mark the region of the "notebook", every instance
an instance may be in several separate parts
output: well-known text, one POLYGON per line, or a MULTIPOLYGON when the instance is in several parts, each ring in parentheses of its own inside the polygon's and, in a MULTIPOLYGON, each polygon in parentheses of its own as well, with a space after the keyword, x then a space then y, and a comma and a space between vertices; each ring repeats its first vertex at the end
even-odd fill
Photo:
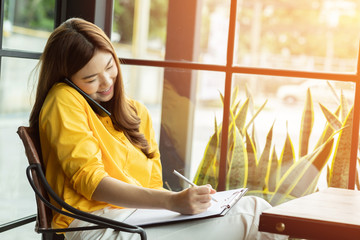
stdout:
POLYGON ((218 202, 212 201, 211 207, 206 211, 199 214, 191 215, 183 215, 179 213, 168 210, 158 209, 137 209, 123 222, 130 224, 140 226, 145 226, 161 224, 183 221, 198 219, 208 218, 213 217, 218 217, 226 215, 229 210, 236 204, 247 191, 247 188, 241 188, 225 191, 217 192, 212 195, 218 202))

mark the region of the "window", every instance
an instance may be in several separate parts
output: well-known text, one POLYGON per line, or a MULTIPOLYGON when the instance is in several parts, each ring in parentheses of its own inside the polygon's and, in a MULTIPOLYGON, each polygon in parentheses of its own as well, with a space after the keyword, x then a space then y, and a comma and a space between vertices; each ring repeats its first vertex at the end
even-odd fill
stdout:
MULTIPOLYGON (((346 29, 358 29, 357 13, 359 9, 357 1, 306 1, 300 4, 289 1, 218 1, 214 0, 181 2, 152 0, 141 6, 133 2, 120 0, 114 2, 114 15, 112 39, 125 68, 130 65, 137 69, 130 76, 128 88, 132 95, 142 99, 141 86, 154 79, 143 66, 152 66, 152 73, 158 72, 158 86, 163 85, 162 96, 156 102, 161 108, 161 120, 157 126, 164 170, 164 179, 175 189, 183 187, 169 172, 176 168, 195 180, 202 168, 208 180, 215 176, 215 185, 222 189, 236 186, 230 182, 228 176, 232 158, 246 156, 241 169, 235 170, 247 177, 242 184, 250 188, 249 192, 267 198, 275 193, 275 189, 268 190, 270 157, 276 157, 277 164, 287 161, 282 158, 292 158, 286 169, 301 158, 315 159, 309 158, 320 150, 315 150, 328 123, 342 102, 343 113, 336 116, 338 126, 343 123, 353 105, 355 114, 349 117, 354 131, 358 131, 358 121, 355 94, 358 78, 357 72, 359 32, 354 30, 350 38, 346 29), (219 137, 212 161, 214 172, 201 167, 207 156, 215 129, 215 118, 219 137), (232 122, 241 107, 246 107, 246 118, 243 126, 247 128, 248 142, 244 129, 232 133, 232 122), (305 111, 308 88, 310 90, 313 121, 301 122, 305 111), (260 171, 264 171, 260 185, 254 186, 252 176, 260 176, 260 171), (302 131, 307 123, 311 125, 309 138, 302 131), (259 163, 265 165, 261 157, 267 155, 266 168, 260 170, 259 163), (178 95, 184 102, 178 101, 173 105, 169 104, 178 95), (292 154, 283 153, 291 142, 292 154), (251 143, 254 144, 256 158, 251 156, 251 143), (271 132, 271 141, 266 144, 271 132), (237 155, 241 150, 244 156, 237 155), (228 132, 221 130, 228 128, 228 132)), ((326 179, 327 169, 335 158, 337 142, 357 142, 357 134, 346 133, 340 126, 332 137, 334 142, 325 159, 315 174, 309 169, 305 174, 311 174, 313 188, 309 190, 301 189, 302 194, 311 192, 317 187, 325 187, 329 184, 326 179)), ((355 185, 356 144, 351 144, 344 152, 346 167, 342 169, 343 181, 339 187, 351 188, 355 185)), ((305 188, 300 181, 297 188, 305 188)), ((331 187, 336 185, 334 178, 331 187)), ((278 184, 282 178, 278 175, 278 184)))
POLYGON ((305 0, 301 4, 291 1, 238 1, 237 11, 235 41, 237 42, 234 53, 234 61, 236 65, 245 66, 311 71, 352 73, 356 72, 359 42, 359 30, 358 19, 359 3, 355 1, 336 1, 323 0, 319 1, 305 0))

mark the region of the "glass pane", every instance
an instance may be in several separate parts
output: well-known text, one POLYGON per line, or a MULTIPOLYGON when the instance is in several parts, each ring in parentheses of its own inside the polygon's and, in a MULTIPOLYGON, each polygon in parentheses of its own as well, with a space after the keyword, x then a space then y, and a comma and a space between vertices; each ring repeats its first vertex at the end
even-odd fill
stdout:
POLYGON ((168 6, 168 0, 151 0, 139 1, 116 0, 114 4, 113 31, 111 35, 111 39, 120 58, 132 58, 155 59, 164 59, 164 51, 166 39, 166 30, 168 6))
POLYGON ((55 0, 50 0, 28 1, 20 0, 16 1, 12 0, 5 0, 5 11, 3 39, 3 49, 13 49, 27 51, 33 51, 37 52, 42 51, 49 36, 54 27, 54 18, 55 0))
POLYGON ((2 58, 1 74, 0 89, 0 115, 12 114, 16 114, 30 111, 32 97, 29 95, 35 92, 35 83, 32 77, 34 72, 33 71, 38 61, 34 60, 15 58, 2 58))
POLYGON ((150 0, 138 1, 116 0, 114 4, 114 14, 112 40, 118 54, 122 58, 153 59, 198 62, 213 64, 225 64, 226 60, 226 52, 227 46, 229 9, 230 1, 214 1, 210 0, 200 1, 189 0, 185 1, 150 0))
MULTIPOLYGON (((218 124, 222 121, 222 107, 221 98, 219 92, 223 93, 225 74, 212 72, 184 70, 165 68, 163 77, 161 111, 160 139, 159 144, 163 169, 163 176, 165 184, 173 190, 178 190, 188 185, 178 179, 172 172, 176 169, 190 179, 194 179, 198 168, 203 158, 209 138, 215 130, 215 117, 218 124)), ((137 87, 150 80, 150 87, 152 82, 149 77, 141 79, 137 87)), ((156 92, 149 91, 153 96, 156 92)))
MULTIPOLYGON (((0 222, 4 223, 37 213, 36 212, 36 206, 34 194, 26 178, 25 170, 28 165, 23 145, 17 133, 17 128, 21 125, 28 125, 28 121, 30 109, 30 100, 31 88, 28 88, 28 82, 31 70, 35 67, 37 61, 33 60, 10 58, 2 58, 0 86, 0 180, 0 187, 1 191, 0 200, 0 222)), ((15 231, 11 231, 7 234, 13 232, 14 236, 18 236, 15 231)))
MULTIPOLYGON (((212 136, 216 132, 215 123, 217 127, 217 131, 219 131, 221 127, 223 116, 223 106, 221 98, 221 95, 224 95, 225 77, 224 73, 217 72, 199 71, 199 75, 196 94, 196 105, 194 117, 194 123, 192 143, 192 150, 190 171, 190 178, 195 180, 200 165, 204 158, 204 154, 208 151, 207 146, 212 136)), ((219 152, 220 143, 218 143, 216 148, 219 152)), ((221 135, 219 137, 220 140, 221 135)))
POLYGON ((257 195, 264 198, 273 205, 314 192, 318 189, 329 187, 338 187, 347 188, 348 171, 351 143, 352 108, 354 101, 354 84, 334 81, 307 79, 298 79, 263 76, 241 75, 234 75, 233 88, 233 108, 237 128, 230 128, 229 135, 229 165, 227 188, 248 187, 250 195, 257 195), (241 109, 246 109, 246 114, 236 115, 241 109), (240 103, 235 109, 236 103, 240 103))
POLYGON ((146 67, 132 66, 123 64, 121 68, 126 94, 133 99, 142 102, 148 109, 152 118, 153 125, 158 143, 160 136, 161 114, 162 91, 163 83, 164 68, 146 67))
POLYGON ((359 2, 355 0, 341 1, 326 0, 320 1, 313 1, 309 0, 298 2, 290 0, 278 1, 274 0, 264 1, 244 0, 246 1, 238 1, 236 37, 234 64, 245 66, 288 69, 295 69, 311 71, 342 72, 356 72, 360 30, 359 21, 359 2))

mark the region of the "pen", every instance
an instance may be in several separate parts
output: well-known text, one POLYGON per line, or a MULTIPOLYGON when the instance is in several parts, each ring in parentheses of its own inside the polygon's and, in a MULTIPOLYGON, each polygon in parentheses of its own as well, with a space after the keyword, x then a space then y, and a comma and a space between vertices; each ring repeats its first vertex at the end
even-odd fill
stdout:
MULTIPOLYGON (((175 170, 172 172, 177 176, 179 177, 192 186, 198 186, 192 182, 188 179, 175 170)), ((211 195, 211 199, 216 202, 219 202, 212 196, 211 195)))

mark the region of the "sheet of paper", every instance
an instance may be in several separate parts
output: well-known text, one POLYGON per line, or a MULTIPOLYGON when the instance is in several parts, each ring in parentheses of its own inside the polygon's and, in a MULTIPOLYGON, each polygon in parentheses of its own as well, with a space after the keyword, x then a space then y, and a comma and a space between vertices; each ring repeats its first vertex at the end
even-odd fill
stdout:
POLYGON ((182 221, 194 219, 198 219, 211 217, 220 216, 224 215, 245 193, 247 189, 236 189, 227 191, 218 192, 213 195, 218 202, 212 201, 211 207, 205 212, 199 214, 193 215, 183 215, 172 211, 160 209, 138 209, 123 222, 134 225, 143 226, 162 223, 168 223, 178 221, 182 221))

